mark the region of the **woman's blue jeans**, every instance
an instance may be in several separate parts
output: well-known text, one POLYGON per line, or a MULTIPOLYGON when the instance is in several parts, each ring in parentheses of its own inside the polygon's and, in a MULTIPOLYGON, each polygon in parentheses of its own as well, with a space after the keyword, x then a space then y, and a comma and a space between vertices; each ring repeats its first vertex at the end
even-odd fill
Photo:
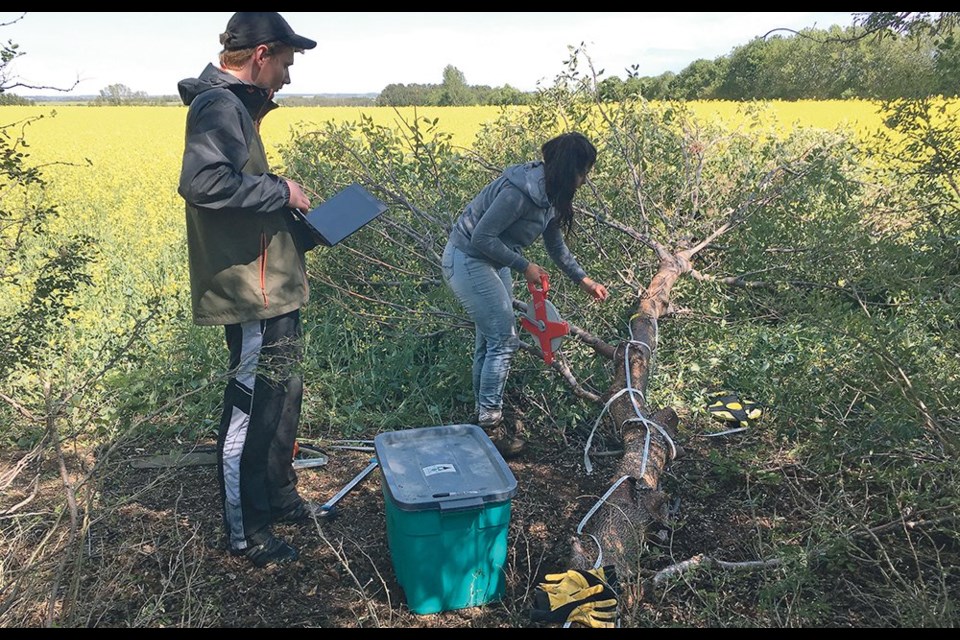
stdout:
POLYGON ((520 345, 512 303, 513 281, 509 267, 498 268, 488 261, 469 256, 448 242, 442 257, 442 273, 445 281, 475 324, 476 334, 472 373, 473 390, 477 409, 502 409, 502 395, 510 369, 511 361, 520 345))

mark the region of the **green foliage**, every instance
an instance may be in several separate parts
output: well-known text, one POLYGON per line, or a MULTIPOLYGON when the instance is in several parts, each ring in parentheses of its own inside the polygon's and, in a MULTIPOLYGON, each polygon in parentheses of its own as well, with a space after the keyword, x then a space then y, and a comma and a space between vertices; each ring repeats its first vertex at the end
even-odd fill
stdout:
POLYGON ((626 82, 615 76, 601 80, 601 99, 606 102, 619 101, 627 95, 642 94, 647 100, 819 100, 853 98, 876 99, 914 98, 942 95, 953 96, 957 91, 957 12, 943 12, 936 15, 920 12, 874 13, 861 14, 851 27, 810 28, 785 36, 778 33, 770 33, 733 48, 730 53, 712 60, 695 60, 677 74, 665 73, 655 77, 641 77, 629 69, 626 82))
POLYGON ((11 41, 0 42, 0 93, 2 93, 12 85, 11 81, 7 80, 8 76, 8 72, 14 60, 25 53, 19 49, 19 44, 11 41))
POLYGON ((376 125, 364 115, 360 120, 313 130, 306 123, 284 155, 284 165, 310 189, 327 198, 351 181, 363 183, 391 206, 376 224, 360 231, 341 247, 314 250, 309 257, 314 302, 308 308, 305 322, 309 349, 318 359, 307 364, 307 375, 320 394, 315 400, 322 423, 350 431, 467 419, 462 408, 471 394, 462 391, 468 379, 458 361, 473 338, 462 318, 451 327, 449 320, 463 315, 440 278, 439 260, 450 227, 461 206, 491 175, 482 166, 466 166, 436 122, 419 117, 396 128, 376 125))
MULTIPOLYGON (((728 59, 720 57, 712 61, 703 59, 696 60, 682 70, 670 83, 670 98, 676 100, 713 99, 717 96, 718 85, 727 74, 728 59)), ((648 99, 656 99, 660 97, 649 91, 646 95, 648 99)))
POLYGON ((473 103, 470 90, 467 84, 463 73, 451 65, 448 65, 443 72, 443 81, 440 96, 440 106, 465 106, 473 103))

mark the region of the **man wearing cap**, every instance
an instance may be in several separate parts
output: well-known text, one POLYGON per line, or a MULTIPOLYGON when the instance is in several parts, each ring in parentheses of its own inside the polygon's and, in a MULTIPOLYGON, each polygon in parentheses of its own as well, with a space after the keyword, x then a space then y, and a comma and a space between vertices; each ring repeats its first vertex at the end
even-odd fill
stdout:
POLYGON ((315 246, 290 209, 310 210, 310 201, 299 183, 271 172, 258 128, 263 117, 278 106, 272 98, 289 81, 295 53, 316 47, 315 41, 296 34, 280 14, 271 12, 241 12, 233 14, 220 38, 219 67, 209 63, 199 76, 178 82, 179 95, 188 108, 184 150, 178 191, 185 201, 193 322, 198 325, 223 325, 230 359, 230 378, 226 385, 218 439, 218 472, 224 524, 231 553, 248 557, 257 568, 297 560, 298 550, 272 533, 275 522, 302 522, 319 513, 320 505, 300 498, 292 458, 300 417, 303 385, 299 367, 302 357, 300 308, 310 299, 304 253, 315 246))

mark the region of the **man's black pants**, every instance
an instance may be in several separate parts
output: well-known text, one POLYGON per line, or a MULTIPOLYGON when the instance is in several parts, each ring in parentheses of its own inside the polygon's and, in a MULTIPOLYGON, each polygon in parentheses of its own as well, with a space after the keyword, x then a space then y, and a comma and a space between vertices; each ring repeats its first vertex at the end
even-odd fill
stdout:
POLYGON ((270 525, 274 517, 297 506, 301 500, 296 489, 297 477, 291 462, 300 418, 303 389, 300 367, 303 351, 300 312, 296 310, 278 317, 225 326, 225 337, 229 349, 231 377, 226 386, 218 440, 218 469, 224 521, 231 549, 240 550, 262 542, 271 534, 270 525))

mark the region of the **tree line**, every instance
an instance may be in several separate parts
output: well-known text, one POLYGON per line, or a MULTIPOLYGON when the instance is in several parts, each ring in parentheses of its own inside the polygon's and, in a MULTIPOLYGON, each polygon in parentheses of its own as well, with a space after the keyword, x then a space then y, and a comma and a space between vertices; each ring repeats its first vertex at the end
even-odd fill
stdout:
MULTIPOLYGON (((649 100, 793 100, 862 99, 885 100, 937 96, 956 96, 960 82, 960 27, 947 23, 937 30, 896 33, 865 24, 843 28, 834 26, 824 30, 808 29, 790 35, 768 34, 733 49, 729 55, 695 61, 678 73, 666 72, 656 76, 640 76, 636 71, 638 64, 626 70, 626 78, 611 76, 598 81, 599 94, 603 101, 620 101, 629 96, 640 96, 649 100)), ((468 86, 460 70, 447 66, 441 85, 391 84, 383 89, 376 101, 379 106, 423 106, 529 104, 532 94, 521 92, 507 85, 494 89, 484 86, 468 86)))
POLYGON ((493 88, 483 85, 468 85, 464 74, 454 66, 448 64, 443 71, 443 80, 441 84, 389 84, 381 91, 376 100, 377 106, 464 106, 487 105, 516 105, 529 103, 531 95, 509 85, 493 88))
POLYGON ((626 95, 639 95, 652 100, 744 100, 859 99, 888 100, 957 95, 960 77, 960 30, 954 23, 936 30, 893 33, 873 30, 870 26, 832 27, 826 30, 807 29, 788 37, 775 34, 757 38, 714 60, 698 59, 676 74, 668 72, 655 77, 641 77, 631 74, 624 80, 614 77, 599 82, 603 100, 620 100, 626 95))

